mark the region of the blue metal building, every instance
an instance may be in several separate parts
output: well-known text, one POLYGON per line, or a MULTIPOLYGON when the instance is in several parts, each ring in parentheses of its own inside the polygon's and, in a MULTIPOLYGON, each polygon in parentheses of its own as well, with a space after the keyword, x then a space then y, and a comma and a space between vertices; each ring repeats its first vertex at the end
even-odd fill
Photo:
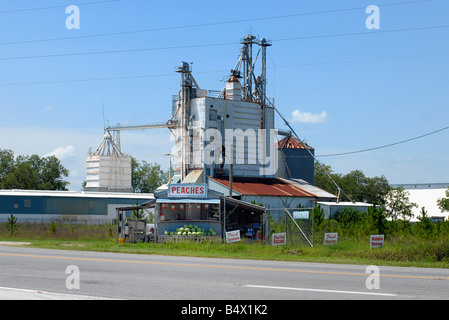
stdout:
POLYGON ((95 224, 104 224, 111 223, 116 217, 116 208, 144 203, 154 199, 153 194, 123 193, 95 192, 85 192, 79 193, 71 191, 42 191, 20 190, 0 190, 0 222, 5 222, 12 213, 17 218, 19 222, 51 222, 49 221, 95 224))

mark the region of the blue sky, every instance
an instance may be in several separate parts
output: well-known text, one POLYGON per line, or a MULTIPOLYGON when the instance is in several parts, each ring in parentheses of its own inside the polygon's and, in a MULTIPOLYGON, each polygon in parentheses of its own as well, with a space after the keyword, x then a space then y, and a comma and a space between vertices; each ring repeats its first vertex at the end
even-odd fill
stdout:
MULTIPOLYGON (((268 96, 275 99, 277 107, 292 124, 300 137, 315 148, 318 156, 373 148, 418 136, 449 126, 449 24, 447 17, 449 2, 444 0, 415 1, 409 0, 272 1, 174 1, 123 0, 117 1, 83 0, 34 0, 0 1, 0 149, 12 149, 16 154, 56 154, 70 171, 71 189, 78 190, 85 178, 85 160, 90 147, 95 148, 100 144, 103 134, 103 105, 108 123, 138 124, 168 121, 171 113, 171 98, 179 89, 179 75, 173 71, 183 61, 193 62, 194 75, 202 88, 221 91, 224 79, 236 63, 240 48, 239 40, 249 33, 272 40, 273 46, 268 49, 268 96), (367 30, 365 23, 369 15, 364 11, 368 5, 378 5, 380 9, 380 30, 367 30), (80 29, 67 30, 65 8, 70 5, 78 5, 80 12, 80 29)), ((361 170, 368 176, 385 175, 391 183, 432 183, 449 181, 448 130, 414 141, 368 152, 319 159, 341 174, 357 169, 361 170)), ((172 146, 169 130, 122 132, 122 150, 141 160, 160 163, 167 169, 169 158, 156 155, 168 153, 172 146)), ((277 128, 286 128, 278 118, 277 128)))

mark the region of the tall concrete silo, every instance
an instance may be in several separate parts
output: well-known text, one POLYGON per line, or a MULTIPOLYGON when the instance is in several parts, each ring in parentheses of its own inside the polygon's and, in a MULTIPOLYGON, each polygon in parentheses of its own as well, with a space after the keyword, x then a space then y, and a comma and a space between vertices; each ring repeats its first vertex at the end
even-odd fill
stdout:
MULTIPOLYGON (((95 152, 90 154, 87 158, 87 173, 85 191, 110 192, 132 192, 131 177, 131 157, 124 155, 121 151, 118 136, 114 139, 108 131, 106 133, 102 142, 95 152)), ((117 131, 115 134, 119 134, 117 131)))

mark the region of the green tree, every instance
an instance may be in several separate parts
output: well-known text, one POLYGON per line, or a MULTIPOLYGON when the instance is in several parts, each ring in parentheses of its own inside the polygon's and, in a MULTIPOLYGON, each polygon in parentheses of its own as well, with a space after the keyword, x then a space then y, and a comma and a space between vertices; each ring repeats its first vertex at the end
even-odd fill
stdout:
POLYGON ((63 167, 58 158, 54 156, 50 156, 41 159, 41 163, 39 175, 41 180, 40 181, 40 188, 46 190, 67 190, 66 186, 70 183, 62 178, 69 176, 69 171, 63 167))
POLYGON ((386 234, 387 230, 387 221, 384 208, 374 206, 367 209, 368 216, 371 216, 373 225, 374 228, 376 233, 381 234, 386 234))
POLYGON ((164 184, 168 182, 168 172, 164 172, 159 164, 152 164, 145 161, 139 163, 136 159, 132 158, 132 187, 135 193, 152 193, 159 187, 164 184))
POLYGON ((10 150, 4 150, 0 149, 0 182, 13 170, 14 164, 14 155, 12 151, 10 150))
POLYGON ((320 227, 324 221, 324 211, 319 204, 315 206, 312 211, 314 219, 314 225, 315 231, 318 231, 320 227))
POLYGON ((362 220, 364 215, 365 214, 361 212, 354 208, 352 208, 348 207, 336 213, 335 220, 341 224, 345 228, 350 225, 352 224, 352 225, 356 224, 362 220))
POLYGON ((376 177, 368 178, 364 186, 364 201, 372 204, 381 206, 385 206, 387 194, 391 191, 391 187, 388 181, 384 175, 380 177, 376 177))
POLYGON ((428 232, 432 230, 432 225, 425 209, 425 207, 422 207, 420 213, 422 214, 416 218, 419 220, 418 224, 424 231, 428 232))
POLYGON ((10 233, 12 236, 17 230, 17 219, 12 213, 8 218, 6 223, 6 227, 7 229, 10 233))
POLYGON ((8 150, 0 150, 0 188, 5 189, 17 189, 40 190, 65 190, 69 182, 63 179, 69 175, 69 171, 61 165, 60 161, 54 156, 44 157, 42 158, 35 154, 30 156, 24 155, 19 155, 15 160, 12 151, 8 150))
MULTIPOLYGON (((145 211, 142 209, 134 209, 133 212, 133 219, 136 219, 141 220, 145 218, 145 211)), ((140 204, 136 203, 136 207, 137 206, 140 204)))
MULTIPOLYGON (((349 200, 371 203, 377 205, 385 206, 385 197, 391 189, 388 181, 385 176, 369 178, 360 170, 355 170, 345 175, 335 173, 330 166, 322 165, 322 166, 315 164, 315 185, 333 194, 337 194, 337 189, 335 185, 329 177, 330 176, 335 182, 351 199, 346 199, 349 200)), ((344 198, 344 194, 340 195, 344 198)))
POLYGON ((391 190, 387 195, 386 200, 386 204, 385 208, 387 217, 389 217, 393 220, 397 220, 399 216, 405 221, 407 221, 413 216, 412 209, 418 206, 409 200, 409 192, 400 187, 391 190))
POLYGON ((449 212, 449 189, 445 191, 446 198, 441 198, 437 200, 438 207, 439 207, 442 212, 449 212))
POLYGON ((339 186, 340 184, 341 175, 334 172, 332 168, 329 166, 322 164, 321 165, 315 162, 315 174, 314 178, 315 182, 315 186, 316 186, 333 194, 337 195, 338 191, 337 187, 335 185, 329 177, 330 176, 339 186))

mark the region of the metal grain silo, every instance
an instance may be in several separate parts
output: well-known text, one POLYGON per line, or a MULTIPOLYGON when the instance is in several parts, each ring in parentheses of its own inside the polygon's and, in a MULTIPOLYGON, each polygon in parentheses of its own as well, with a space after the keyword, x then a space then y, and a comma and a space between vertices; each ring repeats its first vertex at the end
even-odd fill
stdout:
POLYGON ((279 154, 279 169, 277 175, 290 179, 301 179, 306 181, 313 185, 314 185, 314 159, 312 155, 314 155, 314 149, 305 143, 291 136, 287 136, 279 142, 278 146, 279 154))

